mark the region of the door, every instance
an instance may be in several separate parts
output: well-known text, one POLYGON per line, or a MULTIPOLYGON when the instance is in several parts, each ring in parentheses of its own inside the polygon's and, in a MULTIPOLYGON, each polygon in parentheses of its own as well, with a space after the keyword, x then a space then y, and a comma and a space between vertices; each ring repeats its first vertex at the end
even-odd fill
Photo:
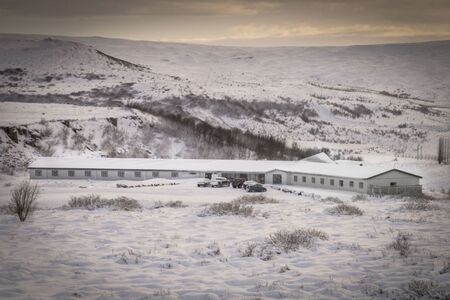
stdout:
POLYGON ((280 174, 273 174, 273 184, 282 184, 282 175, 280 174))

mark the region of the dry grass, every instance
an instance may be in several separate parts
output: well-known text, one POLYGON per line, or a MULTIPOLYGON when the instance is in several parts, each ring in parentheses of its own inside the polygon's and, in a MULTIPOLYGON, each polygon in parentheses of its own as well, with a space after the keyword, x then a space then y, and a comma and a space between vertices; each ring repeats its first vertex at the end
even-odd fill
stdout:
POLYGON ((344 202, 340 199, 336 197, 327 197, 323 199, 322 198, 321 202, 327 202, 339 204, 343 204, 344 202))
POLYGON ((255 256, 265 261, 270 260, 277 254, 293 252, 298 250, 301 248, 311 248, 317 240, 328 240, 328 236, 325 232, 312 228, 301 228, 290 231, 284 230, 278 231, 270 235, 262 242, 250 242, 246 244, 244 248, 240 250, 241 256, 244 257, 253 257, 255 256))
POLYGON ((343 203, 341 203, 334 207, 329 209, 328 210, 329 213, 335 215, 351 215, 362 216, 364 213, 361 209, 356 206, 350 205, 343 203))
POLYGON ((353 195, 352 200, 353 202, 362 201, 366 201, 368 200, 368 196, 364 194, 358 194, 354 196, 353 195))
POLYGON ((218 215, 216 216, 231 215, 236 215, 246 217, 254 217, 255 213, 252 206, 247 205, 242 203, 238 200, 234 200, 230 202, 226 202, 214 203, 212 204, 203 211, 200 215, 201 216, 218 215))
POLYGON ((112 199, 108 199, 102 198, 100 196, 92 194, 93 195, 88 195, 76 197, 72 196, 70 202, 62 208, 69 209, 82 209, 93 210, 101 208, 108 208, 114 210, 132 211, 141 210, 142 207, 137 200, 123 196, 117 197, 112 199))
POLYGON ((433 204, 430 200, 422 198, 407 198, 407 203, 403 205, 402 204, 402 208, 407 210, 422 211, 436 210, 439 209, 439 205, 433 204))
POLYGON ((242 204, 268 204, 279 203, 279 201, 275 199, 261 195, 243 195, 235 200, 242 204))
POLYGON ((298 229, 291 231, 282 230, 272 234, 266 239, 266 243, 274 247, 282 250, 287 253, 293 251, 297 251, 301 247, 306 248, 310 248, 314 243, 317 239, 324 240, 328 240, 328 235, 322 231, 312 228, 308 229, 298 229))
POLYGON ((410 254, 411 248, 409 241, 410 237, 410 235, 403 233, 400 232, 392 243, 388 245, 388 249, 392 249, 398 252, 402 257, 406 257, 410 254))

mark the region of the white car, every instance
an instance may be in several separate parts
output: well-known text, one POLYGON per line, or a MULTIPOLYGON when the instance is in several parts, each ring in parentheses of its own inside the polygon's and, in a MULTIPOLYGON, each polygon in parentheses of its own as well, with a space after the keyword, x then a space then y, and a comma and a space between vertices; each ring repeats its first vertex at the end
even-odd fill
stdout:
POLYGON ((215 177, 211 182, 211 187, 219 187, 230 186, 230 182, 227 178, 223 177, 215 177))

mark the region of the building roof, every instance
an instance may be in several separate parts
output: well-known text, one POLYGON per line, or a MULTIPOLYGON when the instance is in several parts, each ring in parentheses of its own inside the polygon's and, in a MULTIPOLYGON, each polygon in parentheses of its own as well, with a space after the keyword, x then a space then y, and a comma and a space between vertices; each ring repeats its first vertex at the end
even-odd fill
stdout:
MULTIPOLYGON (((47 157, 43 158, 39 158, 29 165, 29 169, 90 169, 113 170, 142 170, 175 171, 214 172, 261 173, 266 173, 274 170, 278 170, 291 173, 298 173, 347 178, 366 179, 374 177, 396 169, 390 168, 389 166, 349 164, 325 163, 313 162, 305 160, 297 161, 279 161, 257 160, 220 160, 198 159, 148 159, 126 158, 94 158, 72 157, 47 157)), ((420 176, 398 170, 403 173, 418 177, 420 176)))
POLYGON ((302 161, 306 161, 324 163, 335 163, 326 153, 322 152, 319 153, 306 158, 302 159, 302 161))
POLYGON ((267 172, 276 168, 285 168, 292 164, 298 163, 295 161, 280 161, 258 160, 220 160, 198 159, 159 159, 125 158, 91 158, 69 157, 46 157, 39 158, 30 164, 28 168, 40 168, 53 169, 57 168, 72 169, 102 169, 106 170, 111 169, 140 170, 154 170, 169 171, 173 170, 205 172, 216 171, 228 172, 263 173, 267 172))

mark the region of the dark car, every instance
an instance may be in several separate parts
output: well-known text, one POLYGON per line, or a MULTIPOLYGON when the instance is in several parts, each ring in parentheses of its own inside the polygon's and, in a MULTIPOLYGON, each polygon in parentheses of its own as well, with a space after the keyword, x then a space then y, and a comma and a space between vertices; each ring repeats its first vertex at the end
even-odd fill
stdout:
POLYGON ((246 188, 247 192, 266 192, 267 190, 263 185, 259 184, 255 184, 251 185, 248 185, 246 188))
POLYGON ((237 179, 232 179, 231 183, 233 188, 242 188, 243 186, 243 182, 244 184, 245 179, 241 178, 235 178, 237 179))

